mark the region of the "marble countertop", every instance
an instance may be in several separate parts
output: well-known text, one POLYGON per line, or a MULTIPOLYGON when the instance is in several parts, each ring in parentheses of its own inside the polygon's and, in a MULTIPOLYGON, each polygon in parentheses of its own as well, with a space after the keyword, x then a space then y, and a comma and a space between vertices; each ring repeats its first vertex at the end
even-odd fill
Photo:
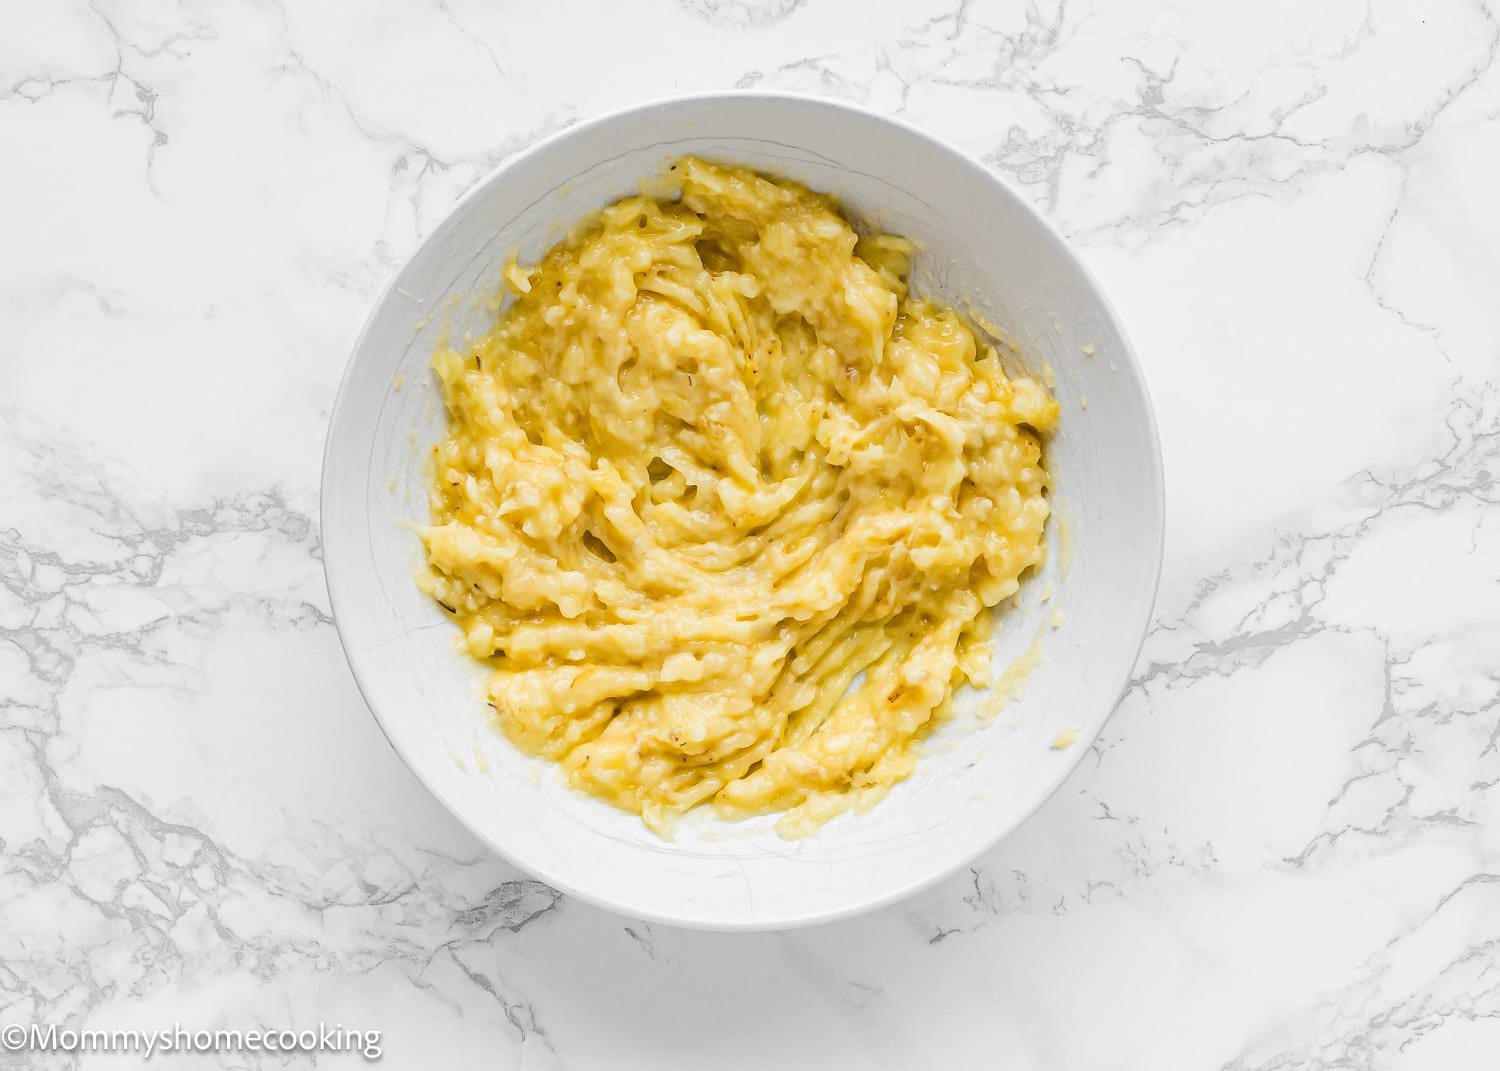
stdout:
MULTIPOLYGON (((1471 0, 1305 4, 704 0, 533 4, 83 0, 13 10, 0 40, 0 1021, 105 1027, 342 1025, 382 1031, 385 1067, 573 1068, 1449 1069, 1492 1068, 1500 1051, 1500 309, 1500 65, 1500 12, 1471 0), (965 872, 908 902, 855 921, 781 935, 712 935, 637 924, 565 899, 496 860, 429 798, 390 750, 354 688, 327 611, 315 514, 322 438, 337 379, 375 292, 460 193, 513 151, 580 118, 658 95, 732 86, 799 90, 862 102, 948 137, 1012 181, 1072 239, 1113 297, 1141 355, 1161 420, 1170 525, 1158 614, 1129 693, 1074 777, 1024 828, 965 872)), ((76 1058, 20 1054, 11 1066, 73 1066, 76 1058)), ((92 1055, 81 1066, 132 1066, 130 1058, 92 1055)))

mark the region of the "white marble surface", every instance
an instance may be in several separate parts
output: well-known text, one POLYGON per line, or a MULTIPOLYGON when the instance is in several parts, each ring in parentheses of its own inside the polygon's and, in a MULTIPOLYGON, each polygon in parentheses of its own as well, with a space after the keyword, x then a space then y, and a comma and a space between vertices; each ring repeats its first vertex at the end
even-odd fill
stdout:
MULTIPOLYGON (((1500 341, 1500 12, 1471 0, 1214 3, 664 0, 544 4, 62 0, 0 7, 0 1019, 110 1027, 342 1024, 383 1030, 386 1067, 608 1068, 1479 1069, 1500 1060, 1500 341), (561 898, 495 861, 425 794, 390 751, 354 689, 327 613, 314 511, 324 423, 347 351, 377 288, 457 195, 508 153, 574 120, 654 95, 734 85, 794 89, 857 100, 942 133, 1018 184, 1076 242, 1118 303, 1154 390, 1167 458, 1170 534, 1159 612, 1135 681, 1097 746, 1058 797, 970 872, 876 916, 789 935, 715 936, 637 925, 561 898)), ((132 1058, 89 1056, 82 1066, 132 1066, 132 1058)))

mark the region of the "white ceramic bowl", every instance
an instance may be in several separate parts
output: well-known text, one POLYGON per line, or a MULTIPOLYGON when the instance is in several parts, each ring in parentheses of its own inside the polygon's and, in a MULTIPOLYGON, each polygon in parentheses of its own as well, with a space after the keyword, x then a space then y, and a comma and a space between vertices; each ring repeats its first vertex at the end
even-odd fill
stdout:
POLYGON ((1153 604, 1162 553, 1163 495, 1158 442, 1147 394, 1123 331, 1095 282, 1048 224, 990 170, 916 129, 844 105, 799 97, 734 94, 667 100, 577 125, 510 159, 463 198, 382 293, 353 352, 333 410, 323 473, 322 518, 327 581, 338 628, 359 687, 393 745, 433 794, 501 856, 568 894, 631 917, 718 930, 779 928, 843 917, 895 901, 972 861, 1032 813, 1080 760, 1118 700, 1137 657, 1153 604), (836 194, 853 217, 920 242, 914 289, 976 312, 1020 342, 1027 363, 1052 369, 1064 417, 1047 456, 1056 487, 1049 562, 1004 613, 994 660, 1006 666, 1040 637, 1043 658, 1000 717, 982 722, 962 700, 959 715, 936 733, 916 773, 870 811, 837 817, 811 838, 786 842, 763 820, 724 824, 705 814, 686 821, 674 842, 663 842, 633 817, 564 787, 551 764, 523 756, 487 724, 477 666, 456 651, 452 622, 412 584, 420 549, 407 521, 425 519, 423 459, 446 420, 428 363, 440 330, 482 331, 506 255, 539 256, 578 218, 623 195, 685 153, 749 165, 836 194), (1062 751, 1049 745, 1070 728, 1078 740, 1062 751))

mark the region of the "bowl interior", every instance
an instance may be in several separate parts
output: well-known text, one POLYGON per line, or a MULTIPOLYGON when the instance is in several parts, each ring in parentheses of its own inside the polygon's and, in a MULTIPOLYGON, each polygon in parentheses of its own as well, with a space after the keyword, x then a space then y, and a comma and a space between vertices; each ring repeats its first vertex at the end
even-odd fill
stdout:
POLYGON ((656 104, 573 128, 515 159, 473 190, 419 250, 380 299, 355 350, 333 415, 325 464, 323 514, 327 577, 341 636, 362 691, 396 748, 439 799, 503 856, 564 891, 637 918, 715 928, 768 928, 835 918, 891 901, 969 862, 1033 811, 1077 762, 1112 709, 1136 658, 1154 597, 1162 540, 1161 475, 1149 403, 1122 332, 1092 281, 1048 226, 984 168, 916 131, 843 106, 795 98, 737 95, 656 104), (997 326, 1020 345, 1025 365, 1054 381, 1064 416, 1047 454, 1056 485, 1048 564, 1002 612, 993 656, 1001 669, 1039 642, 1042 657, 998 717, 980 720, 983 696, 961 695, 958 715, 933 735, 917 773, 868 812, 837 817, 811 838, 786 842, 766 818, 726 825, 705 814, 691 816, 668 844, 634 818, 563 786, 552 764, 522 756, 486 723, 479 668, 457 652, 451 621, 412 584, 421 550, 410 523, 426 520, 424 458, 446 421, 429 360, 440 333, 473 334, 488 327, 505 257, 537 258, 578 218, 637 188, 686 153, 757 167, 836 194, 856 220, 918 241, 914 286, 997 326), (1077 730, 1077 742, 1062 751, 1049 746, 1063 730, 1077 730))

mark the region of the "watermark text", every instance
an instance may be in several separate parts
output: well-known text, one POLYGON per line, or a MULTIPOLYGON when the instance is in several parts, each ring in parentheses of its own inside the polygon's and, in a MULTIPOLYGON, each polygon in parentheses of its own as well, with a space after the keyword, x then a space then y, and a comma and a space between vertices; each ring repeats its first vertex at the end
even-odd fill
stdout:
POLYGON ((317 1028, 291 1029, 191 1029, 179 1023, 155 1030, 123 1029, 77 1029, 56 1024, 16 1023, 0 1026, 0 1052, 81 1053, 133 1053, 150 1060, 154 1055, 231 1052, 305 1054, 354 1053, 371 1062, 382 1057, 381 1031, 348 1029, 339 1024, 318 1024, 317 1028))

